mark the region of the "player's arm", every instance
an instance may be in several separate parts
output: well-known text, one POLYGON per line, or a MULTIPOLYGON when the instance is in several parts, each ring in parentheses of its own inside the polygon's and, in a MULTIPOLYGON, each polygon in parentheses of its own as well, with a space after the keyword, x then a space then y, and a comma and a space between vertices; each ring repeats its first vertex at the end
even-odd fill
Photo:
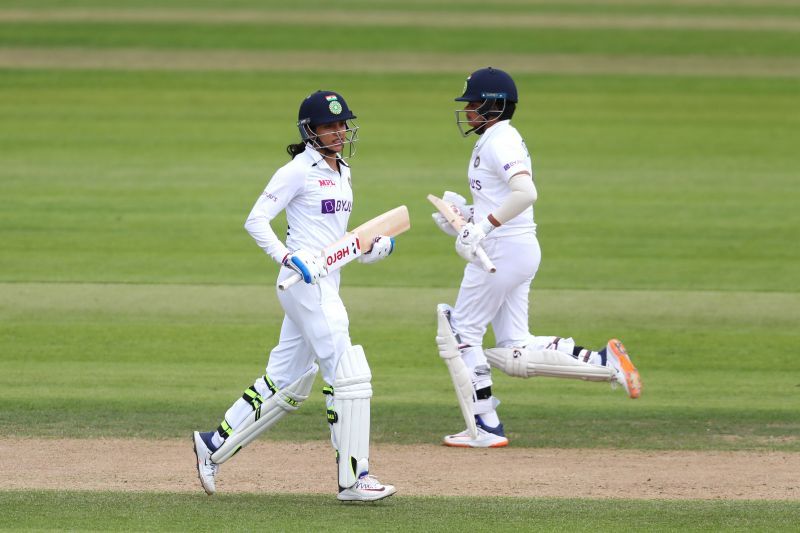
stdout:
POLYGON ((245 223, 244 227, 257 243, 274 261, 295 271, 300 274, 306 283, 316 283, 320 277, 324 277, 326 273, 324 268, 310 252, 302 250, 292 251, 278 238, 271 226, 271 221, 288 205, 289 201, 302 191, 304 176, 293 173, 283 168, 274 175, 252 209, 245 223))
POLYGON ((273 219, 284 210, 290 201, 302 190, 303 182, 303 176, 297 175, 284 167, 278 170, 270 180, 265 189, 259 197, 248 216, 244 226, 250 235, 263 250, 278 263, 282 263, 286 255, 290 252, 283 242, 277 237, 270 224, 273 219))
POLYGON ((519 215, 529 207, 533 205, 537 199, 538 194, 530 174, 526 169, 512 176, 508 182, 511 192, 502 204, 492 213, 488 215, 487 219, 492 226, 497 227, 505 223, 519 215))

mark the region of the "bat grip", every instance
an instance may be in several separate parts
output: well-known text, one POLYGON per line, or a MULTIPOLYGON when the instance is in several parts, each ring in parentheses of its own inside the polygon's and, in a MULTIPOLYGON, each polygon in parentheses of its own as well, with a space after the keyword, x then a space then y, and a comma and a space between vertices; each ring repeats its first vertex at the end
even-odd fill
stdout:
POLYGON ((480 246, 478 246, 475 252, 482 266, 487 272, 492 273, 496 273, 496 267, 486 253, 484 249, 480 246))
POLYGON ((301 275, 297 273, 294 273, 288 278, 278 284, 278 288, 284 291, 298 282, 303 279, 301 275))

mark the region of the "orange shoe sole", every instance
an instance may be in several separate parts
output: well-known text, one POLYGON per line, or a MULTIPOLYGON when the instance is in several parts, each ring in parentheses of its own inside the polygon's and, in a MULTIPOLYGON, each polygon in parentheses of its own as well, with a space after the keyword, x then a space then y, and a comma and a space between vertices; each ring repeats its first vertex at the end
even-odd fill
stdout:
POLYGON ((611 339, 608 344, 614 354, 618 359, 622 368, 628 389, 630 398, 635 399, 640 397, 642 390, 642 383, 638 371, 631 361, 623 344, 617 339, 611 339))

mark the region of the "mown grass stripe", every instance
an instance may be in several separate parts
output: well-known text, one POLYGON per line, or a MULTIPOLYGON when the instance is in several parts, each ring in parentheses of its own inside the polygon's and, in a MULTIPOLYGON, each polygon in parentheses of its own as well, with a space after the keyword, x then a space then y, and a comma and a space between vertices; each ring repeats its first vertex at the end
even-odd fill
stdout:
MULTIPOLYGON (((349 52, 349 72, 374 73, 468 73, 477 65, 495 64, 500 60, 505 68, 518 74, 550 73, 555 74, 609 74, 673 76, 800 78, 800 58, 712 58, 708 57, 571 54, 509 54, 457 53, 349 52)), ((148 70, 192 71, 258 71, 311 72, 327 68, 331 59, 327 54, 316 51, 247 51, 243 50, 221 51, 153 50, 131 49, 104 50, 80 48, 0 48, 0 68, 39 69, 104 69, 125 71, 148 70)))
POLYGON ((800 31, 800 19, 774 16, 687 15, 635 15, 563 13, 516 13, 511 18, 505 13, 478 12, 458 13, 447 12, 373 11, 355 11, 329 10, 323 11, 255 10, 238 9, 226 10, 138 9, 79 9, 0 9, 0 23, 61 22, 197 23, 278 25, 283 24, 331 24, 351 26, 365 26, 459 28, 566 28, 710 30, 800 31))

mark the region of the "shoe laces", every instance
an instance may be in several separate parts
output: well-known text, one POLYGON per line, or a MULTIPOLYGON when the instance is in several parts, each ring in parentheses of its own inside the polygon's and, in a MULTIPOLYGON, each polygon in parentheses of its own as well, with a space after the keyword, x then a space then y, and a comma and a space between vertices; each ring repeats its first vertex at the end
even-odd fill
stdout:
POLYGON ((203 462, 204 467, 209 469, 213 477, 216 475, 219 469, 219 464, 215 463, 209 458, 204 461, 203 462))
POLYGON ((359 478, 357 483, 359 487, 368 488, 377 488, 382 486, 378 479, 373 476, 369 474, 365 474, 359 478))

